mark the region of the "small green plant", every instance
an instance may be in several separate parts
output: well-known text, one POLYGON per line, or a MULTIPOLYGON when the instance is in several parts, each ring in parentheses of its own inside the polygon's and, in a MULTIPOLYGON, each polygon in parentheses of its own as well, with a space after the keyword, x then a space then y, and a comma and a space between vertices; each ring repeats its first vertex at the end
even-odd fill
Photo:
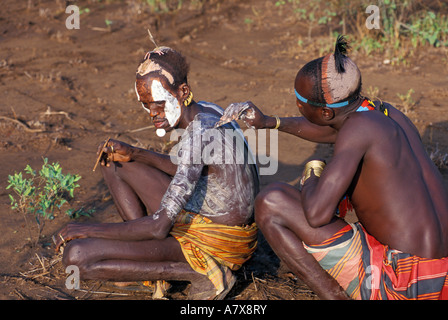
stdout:
POLYGON ((412 95, 414 92, 414 91, 411 87, 406 94, 403 94, 397 93, 398 98, 400 99, 402 107, 403 107, 403 113, 407 115, 408 114, 411 112, 416 104, 416 103, 412 97, 412 95))
POLYGON ((366 95, 372 100, 374 100, 378 98, 380 90, 377 86, 369 86, 366 90, 366 95))
POLYGON ((90 9, 86 7, 87 8, 80 8, 79 13, 82 14, 86 13, 90 13, 90 9))
POLYGON ((170 0, 172 1, 166 0, 146 0, 146 2, 150 9, 152 13, 165 13, 177 11, 181 9, 183 4, 183 0, 170 0))
POLYGON ((249 18, 245 18, 244 21, 245 25, 246 25, 248 30, 250 30, 252 25, 253 25, 254 21, 253 19, 249 18))
POLYGON ((105 23, 108 28, 110 28, 113 23, 113 21, 108 19, 105 19, 105 23))
POLYGON ((308 26, 308 39, 311 39, 312 32, 315 27, 319 25, 328 25, 330 35, 332 32, 330 22, 336 18, 337 12, 333 10, 333 4, 326 1, 318 0, 314 0, 306 3, 302 1, 298 0, 280 0, 276 1, 274 5, 280 9, 288 3, 292 7, 292 11, 295 16, 297 20, 305 22, 308 26))
MULTIPOLYGON (((424 54, 424 50, 415 50, 419 48, 435 47, 444 49, 448 48, 448 7, 445 1, 397 0, 384 0, 371 2, 363 0, 354 0, 350 1, 340 0, 310 0, 306 1, 300 0, 276 0, 272 2, 280 14, 286 13, 290 17, 302 23, 303 27, 308 29, 308 42, 311 43, 312 30, 319 28, 320 32, 325 25, 328 29, 329 35, 334 38, 333 32, 346 35, 351 41, 353 51, 358 51, 367 56, 377 55, 382 57, 384 61, 390 61, 391 65, 409 65, 409 59, 424 54), (366 20, 370 13, 366 12, 366 8, 370 5, 376 5, 378 12, 379 29, 366 27, 366 20)), ((312 44, 317 43, 314 38, 312 44)))
POLYGON ((429 11, 412 18, 411 25, 405 27, 412 33, 411 38, 412 44, 415 48, 420 44, 424 46, 427 43, 432 46, 437 47, 444 46, 448 46, 448 19, 444 16, 439 13, 435 13, 431 11, 429 11))
MULTIPOLYGON (((24 172, 19 172, 8 176, 8 185, 5 189, 12 189, 15 195, 9 194, 11 209, 22 213, 31 237, 31 227, 28 222, 28 215, 33 215, 36 221, 38 230, 36 244, 40 237, 44 224, 43 218, 53 220, 55 209, 61 210, 61 208, 69 199, 74 197, 74 190, 79 187, 78 181, 82 178, 78 175, 66 174, 62 174, 62 167, 57 163, 49 164, 47 158, 44 158, 42 168, 37 172, 32 169, 30 165, 26 166, 24 172)), ((65 212, 73 219, 81 215, 90 215, 82 210, 77 210, 69 209, 65 212)))

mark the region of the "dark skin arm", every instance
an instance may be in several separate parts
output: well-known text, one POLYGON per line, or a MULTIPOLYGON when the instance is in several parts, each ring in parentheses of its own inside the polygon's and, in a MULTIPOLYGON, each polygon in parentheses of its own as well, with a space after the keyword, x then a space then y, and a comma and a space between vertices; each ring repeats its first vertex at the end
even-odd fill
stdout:
MULTIPOLYGON (((99 238, 132 241, 156 239, 162 239, 166 237, 170 231, 172 226, 172 222, 168 217, 162 208, 155 216, 147 216, 134 220, 127 221, 122 223, 105 223, 89 224, 73 223, 69 224, 63 228, 55 239, 56 243, 56 251, 64 243, 73 239, 94 237, 99 238)), ((134 147, 123 142, 111 139, 103 149, 104 153, 101 160, 101 165, 110 166, 110 162, 124 162, 135 161, 150 165, 172 176, 176 174, 177 166, 171 160, 169 156, 157 153, 152 151, 134 147)), ((98 147, 98 155, 104 144, 103 143, 98 147)))
POLYGON ((56 243, 56 251, 58 251, 61 245, 70 240, 82 238, 96 238, 111 239, 127 241, 135 241, 157 239, 162 239, 166 238, 172 227, 172 221, 167 217, 163 209, 151 216, 146 216, 141 218, 120 223, 100 223, 92 224, 72 223, 67 225, 60 231, 55 239, 56 243))
MULTIPOLYGON (((171 203, 161 203, 159 210, 152 215, 120 223, 78 224, 69 224, 60 231, 56 241, 57 251, 64 242, 79 238, 96 238, 111 239, 127 241, 135 241, 157 239, 163 239, 167 237, 172 227, 172 220, 169 218, 168 211, 172 216, 180 210, 171 203)), ((182 166, 170 166, 169 170, 176 169, 173 174, 174 177, 171 184, 176 189, 193 190, 195 185, 193 182, 198 181, 202 171, 203 165, 198 163, 198 165, 182 166), (186 179, 189 183, 189 187, 183 185, 186 179)), ((127 162, 134 156, 133 151, 134 148, 124 143, 110 139, 107 146, 102 151, 108 154, 104 161, 122 161, 127 162)), ((176 202, 180 201, 187 202, 191 194, 187 192, 182 196, 178 194, 174 194, 176 202)), ((152 153, 148 151, 145 161, 155 161, 152 157, 152 153)), ((169 187, 166 193, 168 199, 173 198, 173 192, 169 187)), ((159 163, 167 160, 171 165, 171 160, 168 156, 168 159, 163 159, 159 163)), ((153 153, 157 156, 159 154, 153 153)))
POLYGON ((302 188, 301 197, 305 215, 310 225, 316 228, 330 223, 334 215, 334 210, 346 192, 352 182, 358 168, 359 164, 365 153, 368 147, 368 143, 367 139, 358 139, 357 137, 362 134, 362 125, 352 125, 348 124, 345 128, 340 130, 335 146, 334 155, 323 171, 320 179, 312 173, 310 178, 306 180, 302 188))
MULTIPOLYGON (((306 140, 321 143, 334 143, 338 132, 329 126, 319 126, 312 123, 304 117, 285 117, 280 119, 280 127, 277 129, 283 132, 291 134, 306 140)), ((276 127, 277 122, 275 117, 264 115, 252 102, 248 101, 243 104, 241 103, 231 105, 226 109, 224 114, 221 119, 230 121, 238 118, 244 120, 247 126, 257 129, 272 129, 276 127), (242 108, 247 108, 242 112, 242 108)))
MULTIPOLYGON (((280 126, 277 130, 291 134, 306 140, 318 143, 334 143, 336 139, 337 132, 330 127, 326 127, 320 126, 313 124, 303 117, 283 117, 285 118, 280 118, 281 122, 280 126)), ((274 128, 276 123, 275 117, 267 117, 267 124, 266 128, 274 128)))
MULTIPOLYGON (((134 161, 149 165, 171 176, 175 175, 178 166, 172 162, 169 155, 161 154, 153 151, 135 147, 120 141, 111 139, 103 149, 104 154, 101 161, 101 165, 110 166, 109 162, 113 161, 116 162, 125 162, 134 161)), ((103 144, 100 144, 97 154, 101 151, 103 144)))

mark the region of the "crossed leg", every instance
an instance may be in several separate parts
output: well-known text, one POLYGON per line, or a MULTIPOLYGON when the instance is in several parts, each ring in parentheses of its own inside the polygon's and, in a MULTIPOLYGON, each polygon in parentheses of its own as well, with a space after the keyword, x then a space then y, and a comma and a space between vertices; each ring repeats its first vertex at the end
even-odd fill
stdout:
POLYGON ((281 183, 274 183, 269 185, 258 194, 255 203, 255 219, 261 231, 272 248, 279 258, 290 268, 292 272, 308 285, 321 299, 348 299, 347 295, 343 289, 334 278, 331 277, 319 264, 312 255, 307 252, 303 246, 302 241, 308 244, 318 244, 329 238, 335 233, 346 225, 344 221, 339 219, 335 219, 329 224, 318 228, 314 228, 309 225, 306 219, 301 202, 301 196, 299 191, 295 188, 287 184, 281 183))
POLYGON ((180 280, 193 282, 201 279, 203 276, 194 271, 186 261, 184 257, 178 242, 172 236, 162 240, 132 241, 124 241, 93 238, 71 240, 67 245, 63 259, 64 265, 77 265, 80 271, 80 275, 83 280, 90 280, 88 279, 124 282, 132 281, 153 280, 180 280))
MULTIPOLYGON (((92 238, 71 240, 64 251, 63 261, 64 265, 77 265, 80 271, 80 275, 83 280, 105 280, 121 282, 149 280, 178 280, 191 282, 193 291, 203 290, 215 291, 212 283, 207 277, 194 271, 186 261, 178 241, 170 236, 161 240, 127 241, 92 238)), ((127 163, 112 163, 110 167, 102 167, 103 176, 119 213, 124 221, 136 219, 155 212, 158 208, 169 184, 171 179, 168 175, 152 167, 135 162, 127 163)))

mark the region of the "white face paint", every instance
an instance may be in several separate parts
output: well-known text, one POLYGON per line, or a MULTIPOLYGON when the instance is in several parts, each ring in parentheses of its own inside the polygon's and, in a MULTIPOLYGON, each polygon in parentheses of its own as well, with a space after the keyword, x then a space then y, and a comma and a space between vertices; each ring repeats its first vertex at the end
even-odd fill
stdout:
POLYGON ((136 84, 137 86, 137 82, 135 82, 135 87, 134 85, 135 90, 138 100, 139 101, 140 101, 140 97, 138 91, 137 92, 137 88, 136 84))
POLYGON ((151 86, 151 90, 152 96, 154 101, 165 101, 165 105, 164 110, 166 118, 169 123, 171 127, 174 127, 177 123, 181 115, 181 108, 179 103, 177 99, 167 90, 163 86, 159 81, 153 79, 151 86))
MULTIPOLYGON (((165 101, 165 106, 164 110, 167 120, 172 128, 176 125, 179 118, 181 114, 181 109, 178 100, 167 90, 163 86, 159 81, 153 80, 151 87, 151 91, 154 101, 165 101)), ((157 136, 162 137, 167 133, 164 128, 160 128, 156 130, 157 136)), ((135 91, 139 102, 140 98, 135 81, 135 91)), ((150 110, 144 106, 142 102, 142 107, 146 112, 150 113, 150 110)))

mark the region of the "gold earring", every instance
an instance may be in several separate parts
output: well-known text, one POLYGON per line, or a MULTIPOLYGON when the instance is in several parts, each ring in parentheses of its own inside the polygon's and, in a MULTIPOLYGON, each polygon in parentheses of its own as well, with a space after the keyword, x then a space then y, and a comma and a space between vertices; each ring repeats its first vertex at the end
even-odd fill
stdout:
POLYGON ((193 98, 193 94, 191 90, 188 96, 184 101, 184 105, 187 107, 191 104, 193 98))

